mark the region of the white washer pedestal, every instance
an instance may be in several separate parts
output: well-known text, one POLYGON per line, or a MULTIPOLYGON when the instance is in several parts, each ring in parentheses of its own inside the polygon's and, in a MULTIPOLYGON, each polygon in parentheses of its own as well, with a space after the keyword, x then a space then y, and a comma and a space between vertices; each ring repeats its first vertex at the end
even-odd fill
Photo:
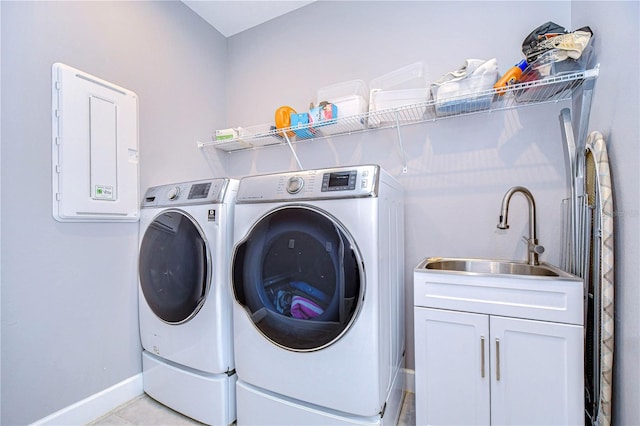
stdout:
POLYGON ((368 425, 395 426, 398 422, 404 398, 404 374, 400 368, 395 377, 388 397, 384 415, 371 417, 357 416, 286 398, 280 395, 261 389, 239 380, 236 387, 236 397, 240 406, 251 407, 251 410, 239 411, 237 425, 267 426, 277 424, 283 426, 297 426, 301 425, 316 426, 337 425, 368 425))
POLYGON ((177 367, 145 351, 143 351, 143 373, 144 389, 147 394, 161 403, 191 418, 210 425, 230 425, 235 419, 236 408, 235 391, 237 375, 215 374, 207 374, 188 369, 182 366, 177 367))

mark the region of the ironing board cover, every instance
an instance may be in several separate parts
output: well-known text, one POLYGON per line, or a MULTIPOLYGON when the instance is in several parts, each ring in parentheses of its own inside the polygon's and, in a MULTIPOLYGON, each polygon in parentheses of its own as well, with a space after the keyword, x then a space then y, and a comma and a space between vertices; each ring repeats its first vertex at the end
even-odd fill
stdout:
MULTIPOLYGON (((592 262, 597 262, 600 285, 600 342, 593 342, 600 345, 600 392, 597 410, 597 423, 602 426, 609 426, 611 422, 612 375, 613 367, 614 341, 614 265, 613 206, 612 187, 609 163, 605 141, 601 133, 595 131, 590 133, 587 139, 586 150, 592 154, 596 173, 586 173, 586 188, 593 187, 599 194, 599 205, 595 206, 601 213, 600 259, 593 259, 592 262), (594 179, 593 183, 588 181, 594 179)), ((598 239, 594 238, 594 244, 598 239)))

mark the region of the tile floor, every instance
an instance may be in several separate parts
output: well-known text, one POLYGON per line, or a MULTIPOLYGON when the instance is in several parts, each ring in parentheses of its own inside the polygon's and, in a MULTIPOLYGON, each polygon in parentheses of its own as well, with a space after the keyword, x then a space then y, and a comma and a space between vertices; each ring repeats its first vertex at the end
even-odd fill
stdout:
MULTIPOLYGON (((203 424, 180 414, 159 403, 145 394, 131 400, 89 423, 88 426, 127 426, 131 425, 146 426, 154 426, 203 425, 203 424)), ((415 399, 413 393, 407 392, 404 401, 399 421, 398 426, 411 426, 415 425, 415 399)))

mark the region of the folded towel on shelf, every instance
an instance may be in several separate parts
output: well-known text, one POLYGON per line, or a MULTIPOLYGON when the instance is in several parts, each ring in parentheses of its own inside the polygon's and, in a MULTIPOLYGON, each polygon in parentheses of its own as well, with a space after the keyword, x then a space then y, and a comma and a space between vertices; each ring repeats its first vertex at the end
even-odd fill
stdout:
POLYGON ((497 60, 494 58, 489 60, 467 59, 461 67, 444 75, 430 86, 435 105, 436 116, 446 116, 483 110, 489 108, 493 97, 493 92, 486 93, 487 90, 491 90, 498 79, 498 71, 497 60))
POLYGON ((494 58, 489 60, 467 59, 461 67, 454 71, 445 74, 431 85, 432 94, 435 100, 445 98, 472 93, 492 88, 498 77, 498 71, 497 60, 494 58))

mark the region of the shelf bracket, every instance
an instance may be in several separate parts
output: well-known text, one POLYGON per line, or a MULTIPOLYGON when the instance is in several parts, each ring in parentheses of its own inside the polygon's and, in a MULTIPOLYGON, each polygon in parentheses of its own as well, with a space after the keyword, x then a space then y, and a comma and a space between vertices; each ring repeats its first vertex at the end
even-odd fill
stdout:
POLYGON ((402 140, 402 136, 400 127, 399 118, 399 113, 397 110, 395 113, 395 120, 398 139, 400 149, 401 153, 401 158, 403 167, 402 169, 402 173, 406 174, 408 171, 407 163, 406 159, 406 155, 403 144, 402 140))
POLYGON ((283 131, 282 134, 287 143, 288 146, 292 154, 296 161, 299 170, 304 170, 298 157, 288 136, 286 131, 283 131))

